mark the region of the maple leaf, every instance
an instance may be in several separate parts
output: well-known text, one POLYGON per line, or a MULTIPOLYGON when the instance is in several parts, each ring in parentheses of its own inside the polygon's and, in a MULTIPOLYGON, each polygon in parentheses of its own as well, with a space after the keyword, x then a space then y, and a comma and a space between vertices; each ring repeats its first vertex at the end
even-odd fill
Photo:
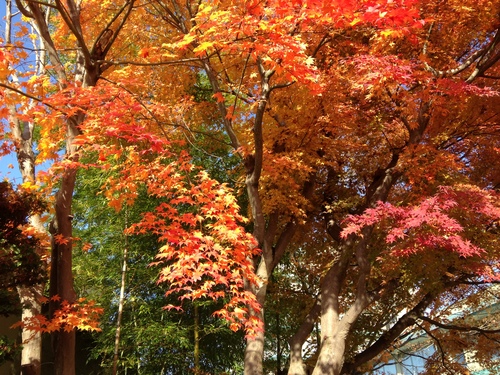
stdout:
POLYGON ((139 49, 138 55, 143 58, 147 58, 149 56, 150 52, 149 48, 144 48, 140 50, 139 49))
POLYGON ((222 94, 221 92, 217 92, 213 94, 213 96, 217 101, 218 102, 224 102, 225 100, 225 99, 222 94))

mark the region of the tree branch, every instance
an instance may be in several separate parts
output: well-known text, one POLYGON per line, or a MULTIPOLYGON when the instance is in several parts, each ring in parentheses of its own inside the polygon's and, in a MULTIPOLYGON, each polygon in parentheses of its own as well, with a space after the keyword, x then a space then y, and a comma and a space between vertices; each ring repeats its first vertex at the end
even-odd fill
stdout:
POLYGON ((442 323, 430 318, 423 315, 418 315, 418 318, 424 321, 428 322, 437 327, 448 330, 462 331, 465 332, 472 331, 484 334, 487 334, 500 333, 500 329, 490 330, 482 329, 477 327, 469 326, 461 326, 453 324, 446 324, 442 323))
POLYGON ((50 108, 65 115, 67 115, 66 113, 48 103, 44 102, 44 100, 27 93, 24 92, 14 87, 5 84, 0 82, 0 87, 2 87, 18 94, 35 101, 41 103, 50 108))
POLYGON ((445 370, 451 375, 455 375, 455 372, 451 370, 446 362, 446 355, 441 343, 437 337, 433 335, 431 331, 427 330, 426 328, 421 325, 419 325, 420 328, 425 331, 427 335, 433 339, 439 350, 442 365, 445 370))
POLYGON ((351 373, 358 367, 374 358, 381 353, 389 348, 393 343, 403 332, 407 328, 415 324, 419 316, 433 301, 435 297, 435 293, 428 293, 421 298, 421 300, 415 306, 401 317, 398 320, 393 326, 382 334, 377 341, 376 341, 362 352, 356 355, 351 362, 345 363, 343 367, 342 374, 347 373, 351 373))
MULTIPOLYGON (((102 52, 102 57, 105 57, 109 51, 129 17, 134 6, 135 0, 128 0, 123 6, 117 13, 109 22, 107 26, 102 30, 100 34, 96 40, 96 44, 98 42, 100 37, 110 28, 112 24, 127 7, 128 6, 127 12, 125 14, 116 30, 115 29, 111 39, 107 43, 102 52)), ((96 47, 94 43, 93 49, 96 47)))

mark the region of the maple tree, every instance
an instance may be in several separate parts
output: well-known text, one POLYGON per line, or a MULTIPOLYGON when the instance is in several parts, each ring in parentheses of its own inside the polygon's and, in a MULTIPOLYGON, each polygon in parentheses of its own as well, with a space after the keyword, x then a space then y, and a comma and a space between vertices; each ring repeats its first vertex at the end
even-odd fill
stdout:
MULTIPOLYGON (((75 288, 78 294, 95 300, 105 310, 99 325, 103 332, 93 332, 92 357, 98 359, 103 369, 112 367, 117 317, 117 296, 120 285, 120 262, 126 238, 128 243, 127 275, 119 351, 118 371, 156 373, 166 372, 183 373, 196 369, 194 362, 196 321, 193 304, 183 303, 183 312, 169 311, 162 308, 167 304, 178 304, 178 294, 164 298, 165 287, 156 283, 159 270, 155 267, 148 267, 157 251, 158 243, 156 236, 147 233, 139 236, 124 236, 123 231, 126 221, 133 222, 140 220, 141 214, 155 208, 157 202, 149 197, 140 189, 137 201, 124 212, 118 213, 108 206, 105 196, 95 194, 96 188, 100 188, 105 171, 90 170, 80 173, 77 182, 74 208, 75 216, 74 221, 75 235, 81 239, 77 244, 74 262, 75 272, 75 288)), ((198 308, 198 353, 200 360, 199 369, 209 373, 219 373, 235 369, 241 360, 243 343, 242 334, 234 334, 221 319, 216 318, 211 314, 223 306, 223 302, 200 301, 198 308)))
MULTIPOLYGON (((226 299, 218 315, 228 319, 231 329, 245 328, 248 334, 245 361, 245 374, 263 374, 265 332, 262 328, 267 291, 273 273, 287 255, 308 262, 309 311, 303 314, 290 341, 289 374, 305 374, 302 349, 316 322, 321 323, 313 374, 350 374, 381 359, 403 333, 419 324, 430 332, 432 326, 444 326, 457 333, 457 326, 445 321, 451 305, 474 293, 481 297, 486 287, 498 281, 498 149, 498 75, 499 1, 352 0, 163 2, 126 1, 122 3, 57 1, 45 4, 28 0, 17 2, 22 14, 33 23, 50 61, 50 68, 22 82, 2 83, 4 103, 21 105, 27 120, 40 126, 39 157, 57 159, 43 183, 58 181, 54 213, 51 279, 51 294, 71 304, 76 302, 71 273, 71 204, 77 168, 99 168, 111 172, 101 188, 116 211, 135 202, 141 188, 161 203, 128 228, 127 234, 155 233, 161 244, 155 264, 161 267, 160 280, 168 285, 168 294, 180 293, 182 299, 226 299), (230 167, 236 183, 231 188, 201 169, 188 149, 212 156, 213 142, 228 146, 215 168, 229 169, 225 162, 239 156, 240 163, 230 167), (369 315, 377 324, 365 338, 359 326, 369 315), (248 218, 243 217, 235 196, 246 195, 248 218), (95 155, 96 162, 83 162, 82 155, 95 155), (61 158, 60 147, 65 142, 65 155, 61 158)), ((58 332, 60 348, 56 350, 57 373, 72 374, 71 350, 74 333, 58 332)), ((17 60, 24 58, 13 45, 3 49, 2 78, 12 73, 17 60)), ((450 356, 442 350, 441 365, 446 366, 450 356)), ((464 350, 465 346, 449 347, 450 352, 464 350)), ((478 308, 482 301, 470 299, 478 308)))
POLYGON ((13 299, 12 294, 15 294, 16 287, 34 285, 43 280, 44 275, 39 273, 42 261, 40 255, 40 250, 44 239, 37 236, 28 228, 28 218, 31 214, 44 211, 44 203, 28 192, 16 192, 7 181, 1 181, 0 186, 0 209, 1 213, 0 220, 0 263, 2 276, 0 283, 2 287, 2 314, 8 314, 11 307, 17 304, 8 302, 13 299))

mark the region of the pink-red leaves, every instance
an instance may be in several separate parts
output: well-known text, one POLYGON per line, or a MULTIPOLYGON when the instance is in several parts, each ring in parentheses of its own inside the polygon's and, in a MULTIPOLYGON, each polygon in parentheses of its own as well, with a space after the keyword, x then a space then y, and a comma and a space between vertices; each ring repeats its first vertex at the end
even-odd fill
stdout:
POLYGON ((430 250, 445 250, 453 252, 463 257, 481 256, 483 251, 479 246, 474 244, 467 237, 465 226, 484 231, 491 222, 500 219, 500 209, 498 203, 498 195, 492 192, 481 190, 475 187, 466 185, 461 185, 456 187, 441 187, 435 196, 423 200, 419 205, 404 207, 396 207, 391 204, 379 202, 375 208, 367 209, 362 215, 352 216, 347 219, 342 235, 345 239, 350 235, 360 233, 362 228, 376 225, 385 231, 386 242, 392 246, 392 254, 397 255, 407 255, 421 251, 430 250))

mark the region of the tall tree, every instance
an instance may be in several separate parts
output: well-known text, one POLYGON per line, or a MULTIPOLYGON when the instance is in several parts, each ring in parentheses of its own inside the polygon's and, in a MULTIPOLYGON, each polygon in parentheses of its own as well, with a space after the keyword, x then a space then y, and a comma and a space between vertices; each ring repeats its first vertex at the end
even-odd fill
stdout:
MULTIPOLYGON (((477 181, 474 176, 480 164, 472 163, 471 136, 477 148, 484 120, 493 131, 481 138, 495 149, 497 119, 495 110, 481 117, 469 116, 471 107, 463 106, 462 98, 489 103, 496 94, 492 88, 471 85, 480 76, 495 76, 496 62, 496 3, 460 5, 453 3, 437 6, 433 2, 409 3, 305 2, 291 8, 282 2, 191 4, 170 6, 161 2, 155 3, 150 12, 165 20, 166 38, 142 49, 138 55, 152 64, 188 63, 199 69, 209 82, 225 129, 235 150, 241 153, 246 169, 245 181, 254 229, 253 233, 264 253, 254 262, 262 284, 250 288, 260 303, 264 302, 269 278, 299 228, 311 228, 311 234, 329 236, 331 249, 324 261, 319 261, 317 272, 322 276, 320 297, 304 323, 307 327, 321 315, 321 345, 315 373, 337 374, 343 371, 348 338, 361 315, 396 288, 401 287, 402 275, 398 270, 407 263, 406 252, 401 253, 401 264, 390 263, 397 274, 376 283, 379 258, 372 249, 380 238, 374 220, 342 232, 340 224, 350 214, 369 214, 385 218, 376 208, 379 201, 398 202, 409 207, 446 198, 446 194, 468 195, 470 200, 479 199, 474 189, 457 187, 456 193, 438 190, 439 185, 475 184, 484 190, 494 186, 494 181, 477 181), (441 46, 438 37, 451 24, 450 9, 458 14, 463 32, 458 39, 450 38, 441 46), (450 118, 443 117, 444 102, 455 103, 455 112, 469 131, 458 136, 450 118), (444 50, 466 58, 458 67, 446 70, 434 65, 447 64, 438 54, 444 50), (482 28, 472 28, 471 18, 482 20, 482 28), (431 160, 433 167, 424 170, 425 160, 431 160), (467 55, 472 42, 477 44, 467 55)), ((469 232, 462 231, 466 224, 448 227, 455 221, 445 216, 431 231, 426 250, 438 249, 462 255, 463 277, 444 282, 448 271, 444 265, 433 277, 421 273, 410 280, 426 279, 433 292, 421 286, 415 300, 405 299, 406 307, 429 307, 462 283, 467 284, 487 270, 498 255, 488 244, 475 238, 475 246, 484 248, 484 256, 475 263, 470 259, 480 253, 468 245, 469 232), (453 235, 454 240, 443 249, 443 241, 453 235), (477 272, 465 272, 473 264, 477 272)), ((262 373, 263 335, 249 337, 245 373, 262 373)), ((301 328, 301 337, 295 336, 292 373, 303 373, 300 350, 309 333, 301 328)), ((481 213, 470 205, 471 210, 461 216, 483 215, 482 230, 497 216, 496 208, 481 213)), ((400 228, 401 237, 388 237, 388 243, 403 239, 410 229, 400 228)), ((481 200, 496 200, 495 192, 489 191, 481 200)), ((405 284, 406 290, 413 290, 418 284, 405 284)), ((411 237, 423 242, 421 233, 411 237)), ((422 209, 423 216, 433 213, 422 209)))
MULTIPOLYGON (((32 72, 28 70, 22 74, 32 77, 26 82, 14 80, 1 86, 8 89, 3 95, 11 105, 17 105, 11 95, 16 95, 20 103, 24 103, 23 97, 43 103, 54 90, 68 94, 71 88, 94 86, 102 73, 106 68, 100 61, 106 56, 131 12, 134 1, 126 1, 110 10, 102 22, 89 27, 81 23, 81 4, 72 1, 43 3, 21 0, 16 2, 17 8, 34 29, 32 35, 40 40, 42 55, 38 58, 36 70, 32 72), (71 30, 73 41, 72 52, 69 56, 54 39, 52 33, 53 13, 57 13, 61 26, 71 30), (50 71, 45 68, 46 64, 50 64, 50 71), (73 64, 67 65, 68 58, 73 64), (49 92, 44 91, 50 86, 49 92)), ((55 214, 49 230, 53 236, 51 257, 50 295, 56 296, 71 304, 75 302, 72 273, 72 245, 71 204, 77 169, 71 164, 78 160, 77 147, 73 141, 80 132, 79 127, 84 118, 84 112, 49 105, 48 107, 58 119, 49 120, 42 132, 58 132, 60 137, 56 142, 65 142, 63 162, 66 163, 60 172, 58 190, 55 196, 54 208, 55 214), (59 113, 64 113, 64 118, 59 117, 59 113)), ((56 331, 53 339, 57 374, 75 374, 75 334, 74 329, 56 331)), ((40 121, 36 114, 42 115, 44 108, 36 106, 27 110, 25 114, 29 120, 24 127, 22 137, 16 137, 16 132, 22 129, 21 125, 13 127, 14 140, 23 139, 18 152, 21 168, 32 168, 34 164, 32 147, 34 132, 31 124, 40 121)), ((17 42, 9 40, 5 49, 26 54, 22 41, 17 42)), ((47 156, 48 150, 43 148, 50 139, 42 139, 39 143, 43 155, 47 156)), ((6 66, 7 72, 16 74, 15 59, 12 64, 6 66)), ((21 37, 27 37, 27 27, 21 28, 21 37)), ((58 302, 54 302, 52 310, 57 309, 58 302)), ((33 182, 33 172, 28 178, 33 182)))
MULTIPOLYGON (((36 103, 31 100, 25 103, 25 107, 11 96, 11 100, 5 100, 5 107, 13 144, 15 148, 19 170, 24 184, 33 184, 35 180, 35 166, 34 133, 34 123, 28 119, 22 119, 22 112, 28 108, 32 108, 36 103)), ((23 347, 21 354, 21 367, 26 371, 35 375, 39 375, 41 370, 41 358, 42 348, 41 333, 23 329, 22 334, 23 347)), ((28 320, 41 313, 41 304, 40 299, 43 293, 44 284, 34 285, 26 285, 20 284, 17 288, 22 307, 22 320, 28 320)), ((16 16, 12 1, 7 0, 5 16, 5 44, 7 51, 16 52, 9 48, 14 42, 15 22, 16 16)), ((34 69, 35 75, 44 74, 45 70, 45 53, 40 40, 35 38, 31 42, 33 53, 31 59, 34 69)), ((8 71, 11 81, 18 83, 24 78, 22 69, 15 69, 23 65, 16 65, 16 61, 26 59, 26 52, 21 50, 15 55, 11 55, 5 60, 13 63, 12 69, 8 71)), ((30 216, 31 225, 40 233, 46 232, 42 224, 39 213, 30 216)), ((40 256, 46 257, 45 250, 39 248, 40 256)), ((43 273, 46 268, 42 263, 39 272, 43 273)), ((22 28, 17 33, 24 34, 22 28)), ((33 26, 29 25, 33 32, 33 26)))
MULTIPOLYGON (((219 315, 228 319, 231 328, 246 327, 248 335, 245 356, 245 374, 263 374, 264 344, 263 311, 272 274, 288 252, 310 262, 312 307, 291 339, 289 374, 305 374, 301 349, 318 320, 321 328, 313 374, 351 373, 383 353, 407 329, 422 321, 441 324, 438 318, 444 306, 494 282, 498 257, 494 224, 498 218, 498 95, 498 1, 320 1, 158 1, 114 5, 83 2, 85 16, 74 3, 54 3, 61 17, 50 30, 37 14, 45 5, 29 1, 23 12, 37 22, 60 86, 47 102, 51 109, 44 119, 47 142, 55 151, 62 138, 48 122, 60 121, 53 108, 65 111, 69 157, 60 165, 61 183, 57 199, 53 259, 70 260, 70 231, 70 205, 79 153, 98 153, 96 167, 114 170, 102 187, 112 206, 118 209, 136 200, 140 186, 161 203, 128 230, 130 234, 154 233, 162 244, 159 251, 160 281, 169 284, 168 294, 182 293, 182 299, 227 298, 219 315), (188 149, 211 151, 206 139, 230 144, 230 160, 239 155, 239 168, 220 157, 218 167, 230 169, 235 176, 237 193, 245 192, 252 235, 247 234, 233 191, 193 165, 188 149), (378 313, 378 328, 366 340, 357 329, 368 315, 378 313), (57 54, 74 48, 77 44, 75 75, 69 74, 57 54), (385 306, 391 306, 396 314, 384 317, 385 306), (420 265, 437 263, 431 272, 420 265), (67 85, 69 75, 81 84, 67 85), (107 67, 106 77, 97 81, 107 67)), ((70 277, 68 262, 63 270, 53 272, 54 289, 60 276, 70 277)), ((72 299, 72 291, 57 290, 57 294, 72 299)))

